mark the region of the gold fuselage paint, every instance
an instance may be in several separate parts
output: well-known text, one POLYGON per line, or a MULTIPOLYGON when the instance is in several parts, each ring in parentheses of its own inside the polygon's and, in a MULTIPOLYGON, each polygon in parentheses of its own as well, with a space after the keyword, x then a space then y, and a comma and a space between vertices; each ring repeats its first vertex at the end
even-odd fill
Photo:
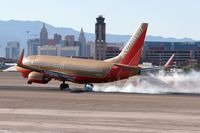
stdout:
POLYGON ((25 58, 23 62, 24 64, 46 70, 50 70, 56 72, 57 72, 68 75, 84 76, 89 77, 104 77, 110 72, 111 68, 114 64, 111 62, 101 61, 85 59, 73 58, 64 57, 50 56, 41 55, 37 55, 35 56, 30 56, 25 58))

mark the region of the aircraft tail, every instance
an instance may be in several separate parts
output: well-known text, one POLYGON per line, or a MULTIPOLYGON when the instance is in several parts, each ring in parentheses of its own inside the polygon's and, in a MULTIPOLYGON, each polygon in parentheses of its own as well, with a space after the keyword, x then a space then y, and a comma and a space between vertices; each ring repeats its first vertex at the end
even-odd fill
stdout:
POLYGON ((130 66, 137 66, 139 63, 142 52, 142 50, 144 43, 145 38, 148 25, 148 23, 142 23, 137 30, 135 34, 132 35, 132 36, 124 48, 119 55, 113 58, 106 60, 104 61, 109 61, 114 63, 118 63, 130 66))
POLYGON ((176 54, 172 54, 172 55, 169 59, 164 66, 164 68, 168 68, 172 66, 173 64, 173 59, 175 55, 176 54))

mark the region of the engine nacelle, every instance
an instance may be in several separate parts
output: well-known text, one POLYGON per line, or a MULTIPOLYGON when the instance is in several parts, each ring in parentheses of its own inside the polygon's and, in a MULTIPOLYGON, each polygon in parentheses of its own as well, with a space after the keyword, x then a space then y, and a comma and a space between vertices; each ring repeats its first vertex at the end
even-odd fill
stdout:
POLYGON ((36 72, 31 72, 30 74, 29 72, 28 78, 28 82, 26 83, 31 84, 32 82, 36 83, 39 83, 44 84, 48 83, 51 79, 47 77, 43 74, 36 72))

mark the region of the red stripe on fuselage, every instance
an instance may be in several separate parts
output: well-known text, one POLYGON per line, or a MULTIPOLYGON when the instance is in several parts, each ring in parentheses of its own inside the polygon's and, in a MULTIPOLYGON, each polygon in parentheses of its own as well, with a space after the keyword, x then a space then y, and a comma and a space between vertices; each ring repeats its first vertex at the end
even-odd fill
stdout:
POLYGON ((24 78, 28 78, 29 73, 33 72, 32 71, 27 69, 21 68, 23 67, 16 66, 17 71, 21 73, 24 78))

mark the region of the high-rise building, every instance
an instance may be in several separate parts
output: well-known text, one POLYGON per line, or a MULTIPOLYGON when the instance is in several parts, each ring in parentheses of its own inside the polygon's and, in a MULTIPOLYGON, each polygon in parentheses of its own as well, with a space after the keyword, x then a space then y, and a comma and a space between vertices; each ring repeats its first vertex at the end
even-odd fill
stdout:
POLYGON ((40 32, 40 42, 41 46, 46 45, 47 45, 48 41, 48 33, 44 23, 43 22, 43 26, 40 32))
POLYGON ((90 57, 94 57, 95 55, 95 42, 93 41, 88 41, 87 44, 89 46, 90 50, 90 57))
POLYGON ((75 39, 74 35, 68 35, 66 36, 65 37, 65 46, 74 46, 74 39, 75 41, 74 37, 75 39))
POLYGON ((37 37, 36 39, 29 39, 27 43, 28 45, 28 56, 33 55, 37 55, 38 53, 37 48, 38 50, 38 46, 40 46, 40 41, 37 37))
POLYGON ((95 25, 95 57, 93 57, 97 60, 102 60, 106 59, 106 24, 104 22, 105 18, 101 15, 97 18, 96 17, 97 23, 95 25))
POLYGON ((54 33, 54 40, 55 44, 59 44, 61 42, 62 38, 62 36, 61 35, 56 33, 55 35, 54 33))
POLYGON ((79 42, 80 50, 80 56, 83 57, 89 57, 90 55, 90 49, 89 45, 86 44, 86 41, 84 33, 82 27, 81 29, 78 41, 79 42))
POLYGON ((18 59, 19 58, 20 46, 19 42, 13 41, 12 42, 8 42, 6 48, 6 58, 11 59, 18 59))

